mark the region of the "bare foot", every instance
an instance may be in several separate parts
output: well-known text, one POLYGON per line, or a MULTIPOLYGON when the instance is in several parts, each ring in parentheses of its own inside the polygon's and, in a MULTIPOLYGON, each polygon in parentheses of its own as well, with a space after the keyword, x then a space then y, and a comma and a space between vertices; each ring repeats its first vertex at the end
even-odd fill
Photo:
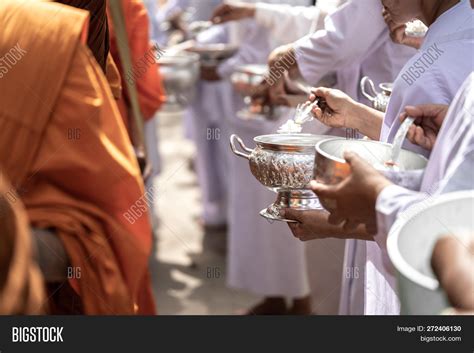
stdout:
POLYGON ((307 297, 296 299, 293 300, 293 305, 291 309, 289 310, 288 314, 291 315, 311 315, 312 313, 312 307, 311 298, 312 297, 308 296, 307 297))
POLYGON ((280 297, 274 297, 272 298, 266 298, 261 302, 249 309, 238 312, 239 315, 285 315, 289 313, 287 308, 285 299, 280 297))

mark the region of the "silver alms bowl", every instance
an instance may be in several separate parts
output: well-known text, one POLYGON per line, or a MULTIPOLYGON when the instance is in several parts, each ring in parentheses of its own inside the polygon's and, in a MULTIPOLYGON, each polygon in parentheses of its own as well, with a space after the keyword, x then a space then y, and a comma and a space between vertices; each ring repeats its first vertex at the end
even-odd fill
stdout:
POLYGON ((278 194, 277 201, 261 212, 262 216, 268 219, 292 222, 281 218, 280 209, 291 208, 302 210, 321 209, 320 203, 315 194, 307 187, 313 176, 315 153, 315 144, 327 138, 327 136, 304 134, 275 134, 255 137, 256 148, 252 149, 246 147, 241 139, 236 135, 231 135, 230 142, 232 151, 238 156, 248 159, 251 172, 260 183, 278 194), (236 142, 240 145, 244 152, 239 151, 236 146, 236 142))
POLYGON ((192 101, 195 95, 196 83, 199 78, 199 56, 196 54, 184 52, 172 53, 167 53, 160 58, 159 62, 160 68, 159 68, 164 84, 167 95, 167 104, 174 105, 184 108, 192 101))

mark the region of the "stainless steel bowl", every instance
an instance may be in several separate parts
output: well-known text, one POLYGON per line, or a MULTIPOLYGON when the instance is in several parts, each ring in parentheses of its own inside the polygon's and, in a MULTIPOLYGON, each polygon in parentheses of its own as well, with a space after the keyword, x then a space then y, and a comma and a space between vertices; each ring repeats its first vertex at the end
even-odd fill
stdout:
POLYGON ((379 87, 381 91, 377 91, 373 82, 368 76, 362 78, 360 85, 361 91, 364 96, 371 102, 374 108, 382 112, 386 112, 388 106, 392 91, 393 85, 392 83, 380 83, 379 87), (370 87, 371 93, 366 90, 367 85, 370 87))
POLYGON ((171 105, 178 105, 184 109, 195 96, 196 83, 199 77, 199 56, 196 54, 185 52, 180 52, 178 53, 167 53, 159 59, 160 71, 164 84, 167 95, 167 103, 171 105))
MULTIPOLYGON (((419 154, 406 150, 401 150, 398 165, 394 169, 384 163, 390 161, 391 155, 392 145, 376 141, 358 140, 353 140, 336 138, 334 139, 329 139, 319 142, 316 146, 314 177, 320 183, 331 185, 339 183, 351 174, 351 170, 349 164, 344 160, 344 151, 352 151, 356 153, 370 164, 376 169, 382 172, 385 176, 398 185, 412 189, 418 189, 427 163, 427 159, 419 154)), ((332 209, 337 206, 330 200, 321 200, 321 202, 326 209, 332 209)))
POLYGON ((388 236, 387 245, 388 254, 397 272, 398 284, 402 315, 436 315, 449 306, 445 292, 440 288, 439 283, 432 270, 431 261, 434 246, 441 236, 448 235, 455 238, 462 244, 467 244, 468 238, 474 235, 474 190, 453 192, 426 199, 399 216, 397 221, 392 227, 388 236))
POLYGON ((231 135, 230 142, 232 151, 238 156, 248 159, 251 172, 260 183, 278 194, 277 201, 259 213, 265 218, 275 220, 291 222, 280 217, 280 210, 284 208, 292 208, 301 210, 320 209, 321 207, 317 197, 307 186, 312 179, 314 167, 315 153, 315 144, 327 138, 327 136, 304 134, 296 134, 290 135, 280 134, 258 136, 254 138, 256 145, 254 149, 247 148, 241 139, 236 135, 231 135), (237 149, 236 142, 240 145, 243 152, 237 149))

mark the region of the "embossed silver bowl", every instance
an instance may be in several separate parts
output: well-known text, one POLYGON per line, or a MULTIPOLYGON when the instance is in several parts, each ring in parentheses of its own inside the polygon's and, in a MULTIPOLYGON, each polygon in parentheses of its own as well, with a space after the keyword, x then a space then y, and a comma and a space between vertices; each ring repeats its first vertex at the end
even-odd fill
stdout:
POLYGON ((232 151, 238 156, 248 159, 251 172, 260 183, 278 194, 277 200, 259 214, 268 219, 289 222, 294 222, 280 217, 280 209, 289 208, 303 210, 320 209, 321 206, 317 197, 307 186, 312 179, 313 175, 315 155, 315 144, 329 137, 320 135, 304 134, 275 134, 259 136, 254 138, 256 145, 254 149, 249 149, 237 135, 231 135, 230 142, 232 151), (244 152, 238 150, 236 143, 238 143, 244 152))

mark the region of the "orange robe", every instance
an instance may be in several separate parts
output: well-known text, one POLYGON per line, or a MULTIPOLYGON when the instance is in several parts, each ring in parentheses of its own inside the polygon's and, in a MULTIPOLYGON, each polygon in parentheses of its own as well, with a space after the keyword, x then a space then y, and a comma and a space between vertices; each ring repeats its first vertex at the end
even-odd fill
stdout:
POLYGON ((105 77, 90 51, 81 39, 88 22, 88 12, 43 0, 29 0, 29 4, 12 0, 1 0, 0 5, 0 53, 4 53, 18 45, 21 50, 16 57, 21 56, 0 81, 0 166, 21 193, 32 227, 54 229, 63 243, 73 267, 80 269, 81 277, 71 279, 70 283, 80 296, 85 314, 153 314, 155 310, 151 292, 148 269, 148 259, 151 248, 151 231, 145 203, 141 199, 144 193, 140 172, 125 128, 105 77), (130 207, 140 205, 142 215, 132 222, 124 216, 130 207))
POLYGON ((46 300, 43 279, 36 263, 33 258, 30 229, 26 212, 18 196, 11 185, 6 181, 4 175, 0 175, 0 315, 14 315, 25 314, 29 315, 42 314, 46 311, 46 300))
POLYGON ((122 0, 123 11, 125 19, 125 23, 132 64, 132 72, 124 72, 119 55, 112 19, 109 17, 110 42, 111 40, 110 51, 115 62, 120 72, 122 78, 123 96, 118 102, 119 109, 126 124, 128 127, 132 118, 129 109, 130 105, 126 87, 126 80, 129 79, 135 81, 137 89, 139 103, 143 118, 147 120, 151 119, 161 106, 165 99, 165 94, 159 70, 158 59, 157 54, 153 51, 149 35, 149 22, 147 12, 145 7, 141 0, 122 0))

